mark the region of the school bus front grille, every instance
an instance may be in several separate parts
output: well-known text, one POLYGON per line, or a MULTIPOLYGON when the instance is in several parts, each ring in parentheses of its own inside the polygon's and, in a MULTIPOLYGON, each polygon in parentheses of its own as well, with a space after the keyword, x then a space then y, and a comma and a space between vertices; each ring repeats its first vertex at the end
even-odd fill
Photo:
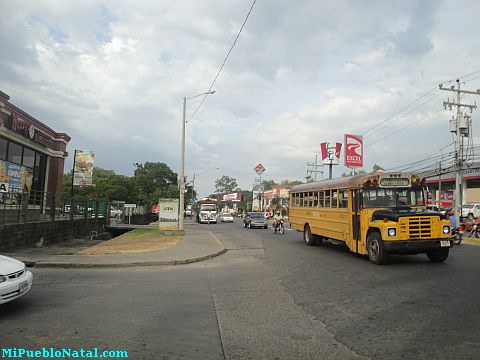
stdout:
POLYGON ((399 223, 400 233, 406 236, 411 239, 424 239, 432 237, 432 228, 433 226, 431 217, 406 217, 401 219, 399 223))

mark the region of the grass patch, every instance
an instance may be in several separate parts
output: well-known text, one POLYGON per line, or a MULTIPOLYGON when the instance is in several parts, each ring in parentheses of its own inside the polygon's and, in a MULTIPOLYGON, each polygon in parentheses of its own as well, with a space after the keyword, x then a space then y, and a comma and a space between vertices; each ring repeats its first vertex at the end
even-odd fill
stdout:
POLYGON ((92 247, 83 250, 77 253, 81 255, 97 255, 116 254, 141 253, 166 249, 176 245, 183 239, 184 231, 174 230, 164 230, 143 228, 139 228, 126 233, 111 240, 100 243, 92 247))

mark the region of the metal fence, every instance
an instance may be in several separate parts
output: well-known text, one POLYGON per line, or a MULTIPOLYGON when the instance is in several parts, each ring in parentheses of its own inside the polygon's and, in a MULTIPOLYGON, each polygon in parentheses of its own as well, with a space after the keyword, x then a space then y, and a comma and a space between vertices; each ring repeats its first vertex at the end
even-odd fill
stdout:
POLYGON ((109 213, 108 203, 104 200, 79 198, 81 197, 68 198, 64 197, 60 198, 56 197, 53 193, 31 191, 27 193, 12 192, 0 193, 0 224, 11 224, 44 221, 56 221, 69 220, 81 218, 98 218, 107 217, 109 213))

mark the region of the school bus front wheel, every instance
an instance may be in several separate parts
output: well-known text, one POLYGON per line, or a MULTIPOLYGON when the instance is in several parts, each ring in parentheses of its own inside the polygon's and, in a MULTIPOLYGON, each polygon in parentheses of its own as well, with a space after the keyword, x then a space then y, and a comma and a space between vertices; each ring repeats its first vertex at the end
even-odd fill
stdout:
POLYGON ((379 265, 386 264, 388 260, 388 255, 385 248, 383 241, 378 231, 373 231, 368 234, 367 240, 367 252, 369 260, 373 263, 379 265))

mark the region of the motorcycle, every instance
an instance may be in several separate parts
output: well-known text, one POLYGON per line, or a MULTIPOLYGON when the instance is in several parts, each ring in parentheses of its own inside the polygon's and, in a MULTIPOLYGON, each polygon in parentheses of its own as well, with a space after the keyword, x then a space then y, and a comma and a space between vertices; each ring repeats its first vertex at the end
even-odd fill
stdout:
POLYGON ((464 236, 468 237, 469 238, 480 238, 480 229, 479 224, 474 223, 474 224, 471 225, 471 228, 469 232, 465 235, 466 231, 464 234, 464 236))
POLYGON ((461 223, 459 227, 456 227, 452 229, 452 234, 453 242, 456 246, 457 245, 461 244, 463 236, 465 235, 465 224, 461 223))
POLYGON ((278 230, 278 232, 283 235, 285 231, 284 225, 284 221, 282 220, 278 220, 280 221, 275 221, 274 225, 273 226, 273 233, 276 234, 278 230))

